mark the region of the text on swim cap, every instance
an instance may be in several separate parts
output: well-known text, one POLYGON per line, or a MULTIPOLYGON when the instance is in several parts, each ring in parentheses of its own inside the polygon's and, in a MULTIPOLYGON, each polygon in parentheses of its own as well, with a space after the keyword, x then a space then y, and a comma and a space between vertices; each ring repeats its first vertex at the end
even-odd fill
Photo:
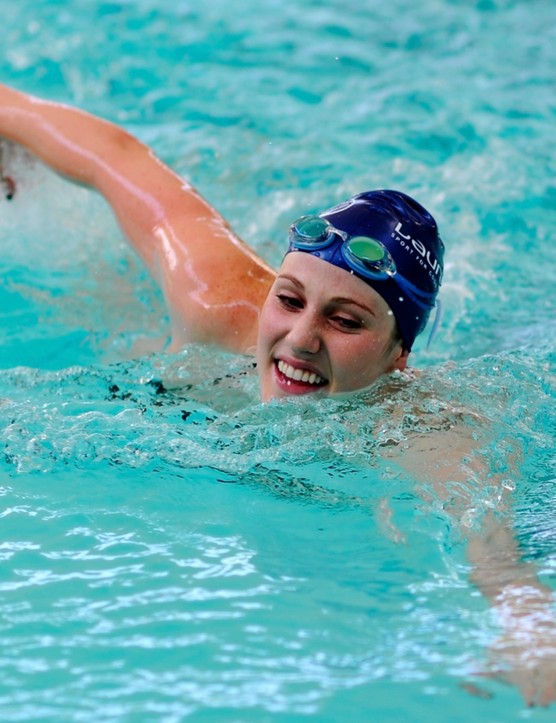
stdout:
POLYGON ((419 263, 424 266, 428 266, 429 274, 438 284, 441 276, 441 269, 438 261, 423 244, 420 240, 414 238, 409 234, 402 233, 402 223, 398 222, 391 236, 400 243, 401 246, 412 253, 417 252, 419 263))

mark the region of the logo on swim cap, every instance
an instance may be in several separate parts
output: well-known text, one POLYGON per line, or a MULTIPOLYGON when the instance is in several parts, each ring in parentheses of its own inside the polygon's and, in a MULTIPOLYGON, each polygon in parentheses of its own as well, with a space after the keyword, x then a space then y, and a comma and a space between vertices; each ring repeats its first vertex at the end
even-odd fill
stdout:
MULTIPOLYGON (((380 241, 390 253, 398 273, 384 279, 362 278, 382 296, 394 314, 406 349, 410 350, 417 335, 423 331, 435 301, 442 280, 444 245, 438 233, 436 221, 424 207, 408 195, 394 190, 377 190, 361 193, 321 214, 333 226, 351 237, 366 236, 380 241), (403 286, 396 281, 396 276, 404 281, 403 286), (409 286, 414 293, 407 293, 409 286)), ((336 265, 343 266, 336 256, 327 260, 336 265)))
POLYGON ((438 260, 431 251, 425 246, 423 242, 416 238, 413 238, 409 233, 405 234, 402 229, 403 223, 398 221, 391 237, 398 241, 400 245, 411 253, 417 253, 417 261, 428 268, 431 276, 436 282, 439 287, 442 279, 443 270, 438 260))

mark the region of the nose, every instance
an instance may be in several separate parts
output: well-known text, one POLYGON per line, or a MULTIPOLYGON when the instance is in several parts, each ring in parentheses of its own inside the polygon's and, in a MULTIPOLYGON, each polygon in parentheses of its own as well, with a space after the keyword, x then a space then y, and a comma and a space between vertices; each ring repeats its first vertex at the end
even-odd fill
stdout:
POLYGON ((293 322, 287 335, 287 339, 291 347, 293 352, 301 356, 305 354, 315 355, 320 349, 321 345, 320 327, 318 321, 312 313, 307 308, 303 312, 298 314, 293 317, 293 322))

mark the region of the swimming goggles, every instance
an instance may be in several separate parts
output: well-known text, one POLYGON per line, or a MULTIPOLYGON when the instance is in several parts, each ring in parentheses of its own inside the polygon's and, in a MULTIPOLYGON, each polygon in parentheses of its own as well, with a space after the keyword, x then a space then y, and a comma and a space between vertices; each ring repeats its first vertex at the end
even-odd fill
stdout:
POLYGON ((341 240, 340 253, 345 266, 365 280, 383 281, 390 278, 421 308, 429 310, 434 307, 436 294, 422 291, 398 272, 395 261, 386 246, 380 241, 372 237, 360 235, 352 236, 336 228, 328 221, 320 216, 310 215, 301 217, 291 225, 289 233, 290 250, 298 250, 312 253, 319 252, 318 256, 335 265, 339 265, 335 259, 338 240, 341 240))

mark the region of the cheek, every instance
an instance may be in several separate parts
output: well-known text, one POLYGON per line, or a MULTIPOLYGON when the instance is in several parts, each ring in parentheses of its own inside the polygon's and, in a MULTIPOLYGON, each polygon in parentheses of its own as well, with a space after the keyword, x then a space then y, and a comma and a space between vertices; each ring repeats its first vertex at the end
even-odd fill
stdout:
POLYGON ((345 362, 350 363, 356 366, 367 366, 374 363, 378 358, 382 357, 385 346, 382 339, 373 337, 369 338, 365 338, 351 337, 338 348, 345 362))
POLYGON ((382 336, 370 339, 356 340, 342 345, 336 350, 337 371, 343 378, 344 382, 356 385, 371 383, 376 377, 382 373, 383 367, 386 367, 386 343, 382 336))

